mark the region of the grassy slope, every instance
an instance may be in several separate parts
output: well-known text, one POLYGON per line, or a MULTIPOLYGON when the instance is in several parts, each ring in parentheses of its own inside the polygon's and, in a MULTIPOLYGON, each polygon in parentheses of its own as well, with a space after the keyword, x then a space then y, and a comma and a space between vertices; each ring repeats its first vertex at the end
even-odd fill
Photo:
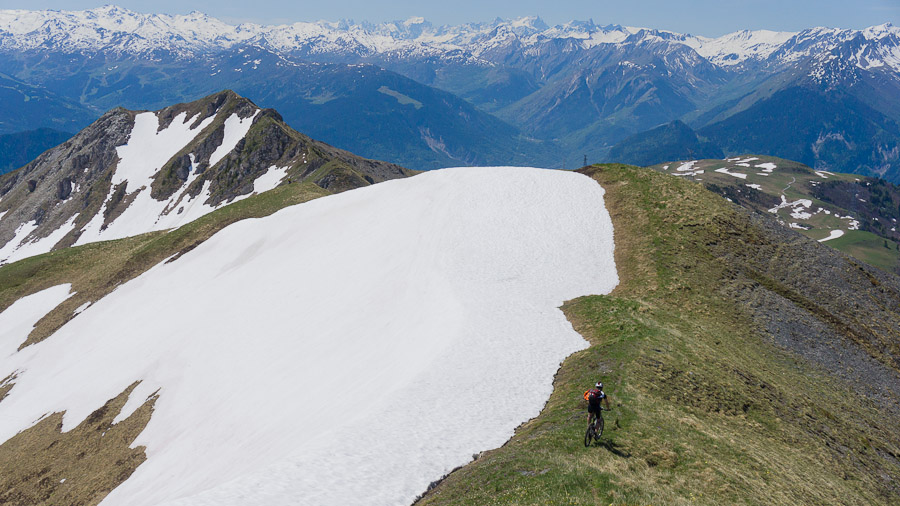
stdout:
MULTIPOLYGON (((820 185, 826 182, 840 181, 849 182, 860 181, 862 176, 855 174, 829 173, 825 179, 808 167, 800 163, 775 157, 760 155, 753 155, 740 158, 754 158, 753 165, 767 162, 777 164, 777 169, 767 175, 761 175, 758 168, 737 166, 734 161, 710 159, 697 161, 693 168, 705 170, 703 174, 682 177, 708 185, 716 185, 742 205, 762 211, 777 204, 781 194, 789 201, 808 199, 812 201, 812 211, 821 208, 830 210, 833 214, 815 213, 808 219, 798 219, 791 216, 792 208, 781 208, 775 215, 785 223, 799 223, 810 229, 797 229, 798 232, 817 240, 828 236, 831 230, 843 230, 847 233, 845 239, 828 241, 827 245, 888 272, 897 272, 900 267, 900 254, 897 250, 895 241, 888 239, 888 246, 895 251, 885 251, 884 241, 867 232, 857 232, 849 227, 850 220, 835 218, 835 212, 844 216, 859 216, 857 212, 814 198, 811 185, 820 185), (746 187, 747 183, 759 185, 759 191, 770 198, 748 204, 748 198, 754 191, 746 187), (729 171, 748 175, 745 180, 714 171, 725 166, 729 171)), ((650 166, 655 170, 672 172, 685 161, 678 161, 650 166)))
POLYGON ((841 237, 827 241, 828 245, 882 269, 892 273, 900 263, 900 251, 896 242, 885 239, 870 232, 856 230, 847 232, 841 237))
POLYGON ((733 273, 709 246, 732 234, 735 244, 753 243, 753 228, 724 199, 686 181, 634 167, 609 165, 587 171, 607 189, 606 201, 615 225, 616 257, 621 283, 609 296, 587 296, 566 303, 562 309, 591 347, 568 358, 558 372, 554 391, 541 415, 523 425, 505 446, 486 453, 449 476, 421 500, 421 504, 785 504, 896 504, 900 498, 889 482, 900 479, 900 437, 896 433, 897 422, 864 399, 835 392, 848 392, 847 387, 763 338, 739 304, 722 294, 733 273), (599 378, 606 383, 613 405, 600 446, 584 448, 582 439, 587 420, 581 393, 599 378))

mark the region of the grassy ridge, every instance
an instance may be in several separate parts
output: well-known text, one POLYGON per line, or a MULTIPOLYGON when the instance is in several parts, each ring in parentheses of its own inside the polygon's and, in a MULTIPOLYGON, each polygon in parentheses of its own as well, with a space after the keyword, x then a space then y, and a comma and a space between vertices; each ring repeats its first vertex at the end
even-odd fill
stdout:
POLYGON ((613 218, 620 285, 608 296, 587 296, 568 302, 562 308, 574 326, 592 345, 568 358, 557 374, 554 392, 540 416, 523 425, 504 447, 483 453, 477 460, 451 474, 419 501, 421 505, 558 504, 897 504, 900 492, 893 483, 900 478, 900 438, 894 429, 899 421, 866 399, 851 394, 847 386, 795 355, 774 346, 754 325, 743 306, 726 293, 736 285, 747 284, 722 257, 722 248, 747 247, 762 240, 765 232, 756 228, 723 199, 694 184, 648 170, 619 165, 606 165, 585 171, 606 187, 606 203, 613 218), (613 404, 600 447, 584 448, 582 439, 587 420, 581 393, 599 378, 605 382, 613 404))

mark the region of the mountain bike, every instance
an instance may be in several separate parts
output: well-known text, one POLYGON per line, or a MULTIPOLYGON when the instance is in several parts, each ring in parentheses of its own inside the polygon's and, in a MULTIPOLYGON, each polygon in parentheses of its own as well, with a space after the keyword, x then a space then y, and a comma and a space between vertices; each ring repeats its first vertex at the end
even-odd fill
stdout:
POLYGON ((602 416, 602 411, 609 411, 601 407, 598 415, 590 420, 585 435, 584 443, 587 448, 591 445, 592 440, 599 441, 603 431, 604 425, 604 420, 602 416))

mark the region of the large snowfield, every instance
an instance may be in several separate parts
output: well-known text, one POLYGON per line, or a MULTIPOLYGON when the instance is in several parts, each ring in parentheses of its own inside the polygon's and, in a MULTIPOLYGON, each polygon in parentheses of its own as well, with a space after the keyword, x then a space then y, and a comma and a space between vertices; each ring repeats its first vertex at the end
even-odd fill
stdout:
POLYGON ((67 284, 21 299, 0 315, 0 379, 18 370, 14 388, 0 406, 0 441, 5 441, 49 412, 65 411, 63 430, 69 430, 135 381, 141 380, 118 419, 124 418, 155 392, 160 393, 151 419, 134 444, 146 446, 147 460, 102 505, 408 505, 434 481, 481 451, 501 446, 520 424, 537 415, 551 393, 553 377, 564 357, 587 346, 558 308, 566 300, 583 295, 609 293, 618 282, 613 257, 613 231, 600 185, 579 173, 503 167, 446 169, 330 196, 282 210, 270 217, 234 223, 174 262, 160 264, 91 305, 44 342, 16 351, 35 321, 69 295, 67 284))

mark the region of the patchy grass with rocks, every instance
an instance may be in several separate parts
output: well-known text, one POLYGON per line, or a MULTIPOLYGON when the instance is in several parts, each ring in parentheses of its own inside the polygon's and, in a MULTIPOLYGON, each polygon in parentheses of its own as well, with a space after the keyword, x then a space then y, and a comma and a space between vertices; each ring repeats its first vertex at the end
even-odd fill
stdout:
POLYGON ((649 167, 655 170, 696 182, 736 203, 753 210, 771 213, 783 225, 888 272, 900 273, 900 232, 897 228, 900 217, 900 187, 879 179, 853 174, 835 173, 813 169, 801 163, 770 156, 746 155, 722 160, 710 159, 669 162, 649 167), (878 241, 864 240, 860 231, 879 237, 878 241), (856 238, 839 240, 842 236, 851 236, 856 238))

